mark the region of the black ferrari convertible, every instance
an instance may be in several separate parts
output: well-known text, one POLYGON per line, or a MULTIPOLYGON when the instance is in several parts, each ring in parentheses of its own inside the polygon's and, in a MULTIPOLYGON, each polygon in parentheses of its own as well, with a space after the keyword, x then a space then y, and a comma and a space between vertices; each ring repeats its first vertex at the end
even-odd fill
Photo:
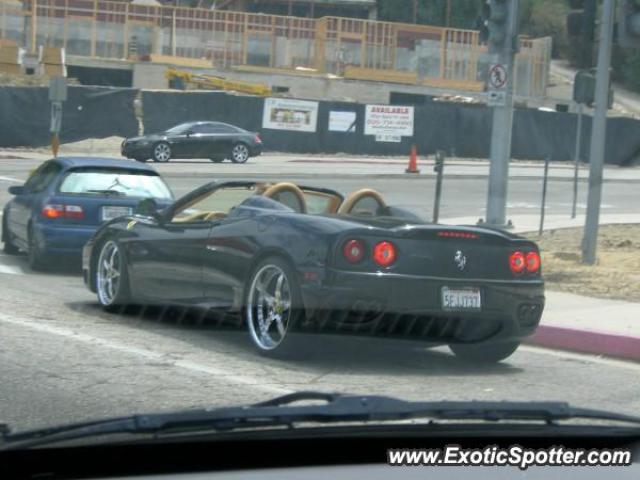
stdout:
POLYGON ((476 362, 497 362, 513 353, 523 338, 535 332, 545 304, 539 252, 535 242, 498 230, 473 226, 447 226, 425 222, 408 211, 387 205, 380 193, 366 188, 345 198, 333 190, 282 183, 236 181, 206 184, 160 211, 151 199, 141 202, 136 214, 117 218, 103 225, 83 249, 84 280, 107 310, 127 303, 189 306, 222 309, 238 313, 259 352, 278 355, 296 349, 296 332, 359 334, 423 340, 434 345, 448 344, 456 356, 476 362))

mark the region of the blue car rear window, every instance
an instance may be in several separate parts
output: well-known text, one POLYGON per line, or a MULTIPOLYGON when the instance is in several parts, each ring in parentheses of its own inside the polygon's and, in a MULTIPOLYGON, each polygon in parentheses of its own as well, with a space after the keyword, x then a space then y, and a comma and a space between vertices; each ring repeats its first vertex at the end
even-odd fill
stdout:
POLYGON ((97 195, 112 194, 120 196, 141 197, 149 197, 167 199, 172 199, 172 194, 162 179, 153 173, 140 171, 99 169, 87 170, 82 169, 68 173, 62 182, 59 189, 60 193, 71 194, 93 194, 97 195))

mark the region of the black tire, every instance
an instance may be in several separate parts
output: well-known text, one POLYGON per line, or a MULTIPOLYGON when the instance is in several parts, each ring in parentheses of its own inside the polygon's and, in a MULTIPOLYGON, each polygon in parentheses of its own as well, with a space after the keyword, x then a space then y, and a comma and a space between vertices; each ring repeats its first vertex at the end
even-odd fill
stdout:
POLYGON ((209 158, 210 160, 211 161, 215 163, 220 163, 224 161, 225 159, 225 157, 223 156, 214 156, 209 158))
POLYGON ((8 255, 15 255, 19 253, 19 249, 12 243, 10 239, 10 234, 6 222, 6 212, 4 216, 3 214, 2 229, 3 252, 8 255))
POLYGON ((237 164, 245 163, 249 159, 250 155, 249 147, 245 143, 239 142, 233 145, 230 153, 230 157, 233 163, 239 163, 237 164))
POLYGON ((470 344, 450 344, 449 347, 454 354, 463 361, 478 364, 492 364, 497 363, 507 358, 515 352, 521 343, 517 341, 507 341, 509 342, 470 344))
POLYGON ((27 257, 29 266, 32 271, 43 271, 47 269, 48 263, 48 257, 40 251, 38 244, 35 240, 35 235, 32 228, 33 227, 29 227, 28 234, 28 244, 27 257))
POLYGON ((262 355, 274 358, 289 358, 297 356, 301 351, 295 333, 304 318, 304 310, 301 292, 293 269, 287 261, 280 257, 274 256, 260 261, 253 270, 246 284, 244 296, 243 320, 247 327, 250 339, 254 347, 262 355), (264 318, 265 311, 269 317, 272 313, 280 315, 280 320, 272 319, 266 329, 267 338, 274 340, 271 344, 258 330, 260 321, 257 314, 260 309, 264 318), (278 297, 277 292, 269 293, 273 286, 277 288, 280 273, 285 277, 281 285, 280 305, 265 306, 267 295, 274 299, 278 297), (266 281, 261 302, 256 296, 256 283, 266 281), (276 341, 271 337, 274 332, 278 334, 276 341), (273 276, 269 276, 272 271, 277 273, 273 276), (288 310, 286 306, 287 301, 289 305, 288 310), (256 305, 262 303, 262 306, 256 305), (270 327, 275 324, 274 328, 270 327))
POLYGON ((94 265, 93 273, 98 301, 103 308, 108 311, 113 311, 127 306, 130 299, 128 277, 128 270, 126 266, 126 259, 123 251, 120 245, 113 239, 108 239, 103 242, 100 245, 94 265), (107 272, 103 265, 104 261, 110 262, 111 267, 118 270, 116 285, 113 285, 113 281, 116 277, 111 277, 110 283, 111 287, 107 288, 106 281, 107 272), (117 259, 111 255, 114 248, 116 251, 117 259))
POLYGON ((171 147, 167 142, 162 141, 154 144, 152 151, 152 157, 155 162, 164 163, 168 162, 171 158, 172 154, 171 147))

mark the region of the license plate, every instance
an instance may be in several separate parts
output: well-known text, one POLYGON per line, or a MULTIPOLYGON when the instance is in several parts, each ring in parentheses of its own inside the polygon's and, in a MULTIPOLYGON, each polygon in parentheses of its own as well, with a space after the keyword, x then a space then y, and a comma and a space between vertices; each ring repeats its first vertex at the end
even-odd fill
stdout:
POLYGON ((111 220, 118 217, 125 215, 129 215, 133 212, 131 207, 117 206, 102 206, 102 220, 105 221, 111 220))
POLYGON ((451 289, 447 287, 442 287, 442 308, 448 310, 477 310, 481 309, 481 294, 479 288, 451 289))

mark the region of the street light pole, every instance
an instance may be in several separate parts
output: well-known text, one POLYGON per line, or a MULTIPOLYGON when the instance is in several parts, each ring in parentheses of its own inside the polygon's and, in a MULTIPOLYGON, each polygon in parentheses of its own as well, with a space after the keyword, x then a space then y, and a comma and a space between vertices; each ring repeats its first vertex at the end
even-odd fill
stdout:
POLYGON ((603 171, 607 120, 606 116, 609 102, 610 69, 613 35, 615 0, 604 0, 603 9, 603 18, 600 30, 600 35, 595 94, 595 111, 594 111, 589 162, 589 186, 587 204, 587 212, 582 245, 582 263, 594 265, 596 260, 597 241, 602 190, 603 171))

